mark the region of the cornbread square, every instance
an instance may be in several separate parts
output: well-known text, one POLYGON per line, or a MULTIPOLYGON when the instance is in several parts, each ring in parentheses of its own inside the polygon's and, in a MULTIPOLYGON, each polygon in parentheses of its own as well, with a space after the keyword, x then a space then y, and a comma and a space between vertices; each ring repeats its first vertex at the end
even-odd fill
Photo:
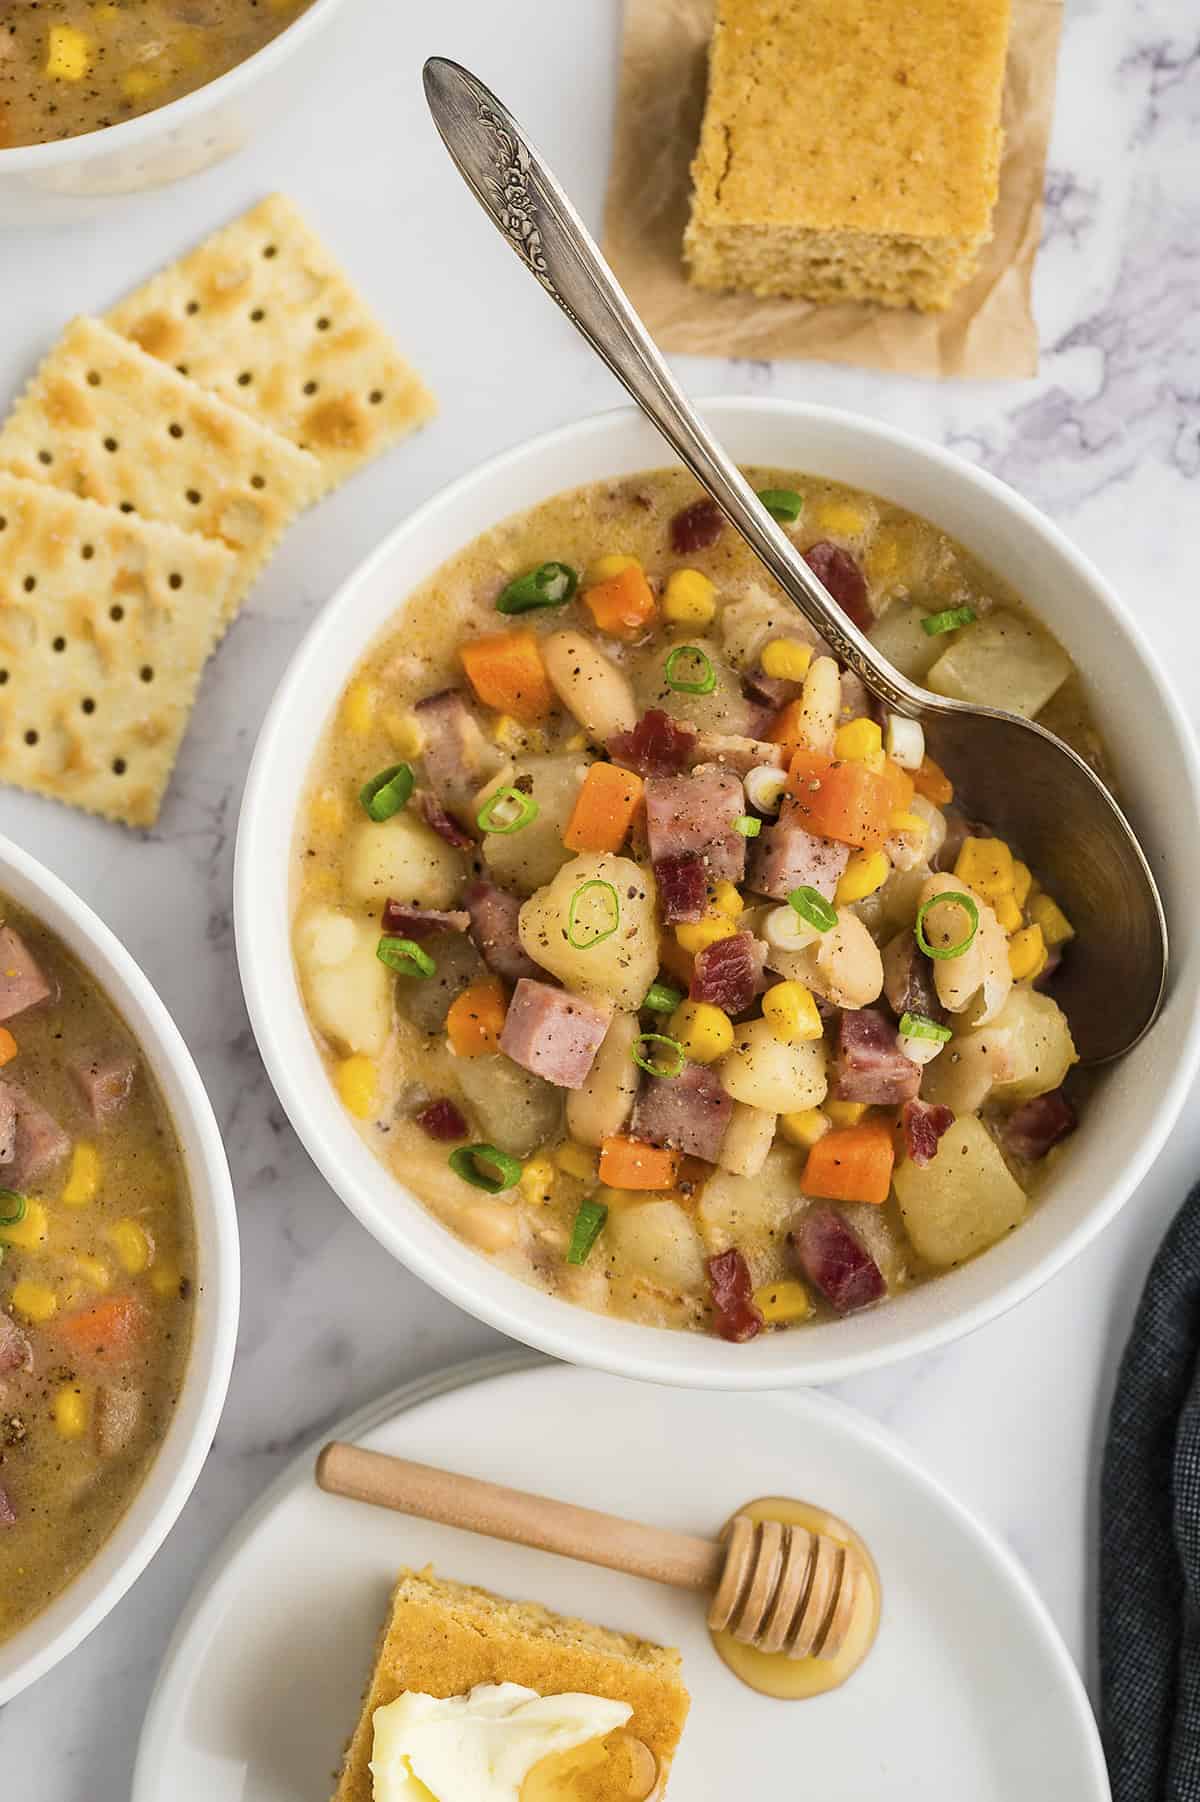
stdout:
POLYGON ((1001 101, 1010 19, 1010 0, 720 0, 710 52, 708 95, 698 152, 692 166, 693 195, 684 248, 691 281, 702 288, 825 301, 866 300, 892 307, 942 310, 972 273, 991 232, 1001 149, 1001 101))
POLYGON ((665 1779, 688 1713, 689 1695, 681 1680, 679 1653, 623 1633, 559 1615, 536 1603, 519 1603, 421 1571, 404 1570, 398 1580, 359 1722, 349 1746, 334 1802, 373 1802, 372 1757, 375 1711, 410 1690, 441 1698, 460 1695, 480 1684, 517 1683, 545 1695, 578 1691, 628 1703, 634 1710, 628 1729, 650 1748, 665 1779))

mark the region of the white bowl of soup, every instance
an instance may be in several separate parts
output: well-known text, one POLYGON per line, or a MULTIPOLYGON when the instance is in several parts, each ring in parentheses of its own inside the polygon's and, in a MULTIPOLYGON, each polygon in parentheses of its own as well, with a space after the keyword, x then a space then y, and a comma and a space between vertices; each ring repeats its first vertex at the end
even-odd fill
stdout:
POLYGON ((192 1492, 214 1436, 231 1372, 238 1315, 239 1263, 234 1199, 221 1136, 198 1072, 178 1031, 145 976, 102 922, 59 880, 7 839, 0 839, 0 1277, 0 1703, 6 1702, 68 1654, 111 1610, 150 1561, 192 1492))
MULTIPOLYGON (((1136 1051, 1103 1072, 1079 1071, 1054 972, 1070 954, 1071 922, 1012 848, 956 809, 950 781, 832 662, 636 414, 625 409, 562 430, 501 456, 439 495, 396 531, 326 607, 295 657, 265 720, 244 797, 235 880, 239 967, 259 1047, 291 1121, 331 1185, 381 1244, 462 1308, 550 1354, 651 1380, 730 1388, 832 1380, 953 1339, 1017 1303, 1074 1257, 1132 1193, 1174 1121, 1197 1065, 1200 959, 1179 933, 1164 1014, 1136 1051)), ((849 414, 782 403, 720 400, 706 413, 837 595, 899 664, 947 692, 978 692, 1050 723, 1110 769, 1162 885, 1169 917, 1183 920, 1199 863, 1197 761, 1184 717, 1138 631, 1101 577, 1052 525, 1001 483, 938 448, 849 414)))
POLYGON ((57 223, 91 217, 104 198, 154 188, 204 169, 244 146, 256 132, 298 106, 319 73, 320 38, 344 0, 266 0, 252 7, 239 0, 121 0, 121 5, 99 6, 84 0, 49 0, 49 4, 13 7, 0 33, 0 224, 57 223))

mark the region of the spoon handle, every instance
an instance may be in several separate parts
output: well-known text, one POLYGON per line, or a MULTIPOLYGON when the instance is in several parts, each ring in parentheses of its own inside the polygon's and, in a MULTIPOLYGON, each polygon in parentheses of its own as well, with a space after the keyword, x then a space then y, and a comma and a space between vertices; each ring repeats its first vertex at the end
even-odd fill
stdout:
POLYGON ((886 705, 903 714, 918 714, 936 703, 885 661, 837 605, 691 407, 563 189, 502 103, 474 76, 455 62, 433 57, 424 66, 424 88, 434 121, 451 157, 486 212, 541 285, 594 348, 815 629, 886 705))

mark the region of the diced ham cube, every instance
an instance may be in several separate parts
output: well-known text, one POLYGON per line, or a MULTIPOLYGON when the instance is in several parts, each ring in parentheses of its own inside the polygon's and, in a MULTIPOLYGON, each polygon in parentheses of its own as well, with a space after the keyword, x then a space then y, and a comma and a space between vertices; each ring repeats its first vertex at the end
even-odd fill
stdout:
POLYGON ((116 1046, 76 1060, 71 1065, 71 1073, 85 1105, 97 1125, 104 1125, 124 1107, 130 1097, 138 1066, 137 1055, 133 1050, 116 1046))
POLYGON ((423 735, 422 756, 429 785, 443 807, 452 810, 467 807, 488 775, 499 765, 498 755, 485 738, 462 693, 457 690, 449 689, 427 697, 413 708, 423 735))
POLYGON ((834 898, 838 883, 849 861, 850 848, 834 841, 813 836, 797 819, 793 801, 784 801, 778 822, 766 827, 752 845, 746 885, 755 891, 782 901, 795 889, 803 886, 812 887, 830 901, 834 898))
POLYGON ((545 983, 523 977, 516 985, 500 1039, 500 1050, 517 1064, 559 1088, 582 1088, 610 1022, 612 1012, 545 983))
POLYGON ((802 691, 803 683, 783 678, 767 676, 760 668, 747 673, 743 679, 743 690, 747 697, 774 715, 793 699, 798 697, 802 691))
POLYGON ((885 998, 898 1020, 906 1011, 940 1023, 945 1020, 945 1011, 938 997, 934 980, 932 962, 919 949, 913 929, 907 926, 889 940, 882 953, 885 998))
POLYGON ((52 992, 51 985, 21 935, 8 925, 0 927, 0 1022, 5 1021, 48 999, 52 992))
POLYGON ((632 1136, 658 1146, 677 1150, 714 1164, 733 1111, 733 1103, 713 1069, 689 1060, 676 1078, 647 1077, 639 1093, 630 1129, 632 1136))
POLYGON ((864 632, 874 622, 869 604, 867 583, 856 561, 847 551, 829 541, 817 541, 803 553, 806 562, 849 618, 864 632))
POLYGON ((843 1010, 840 1017, 833 1094, 839 1100, 886 1106, 898 1105, 916 1096, 920 1087, 921 1069, 903 1053, 895 1027, 880 1011, 867 1008, 858 1010, 843 1010))
POLYGON ((101 1457, 108 1458, 116 1456, 128 1448, 135 1436, 142 1419, 144 1404, 144 1394, 140 1387, 103 1384, 97 1388, 95 1404, 95 1424, 96 1446, 101 1457))
POLYGON ((753 1300, 752 1281, 746 1260, 739 1250, 733 1248, 708 1258, 706 1267, 709 1283, 715 1331, 723 1338, 734 1343, 742 1343, 757 1335, 763 1327, 763 1317, 753 1300))
POLYGON ((17 1515, 4 1485, 0 1483, 0 1528, 10 1527, 16 1524, 17 1515))
POLYGON ((661 911, 666 923, 696 922, 704 916, 707 900, 707 878, 704 863, 699 855, 687 853, 656 860, 653 865, 661 911))
POLYGON ((418 809, 426 824, 446 842, 455 848, 463 850, 474 850, 476 842, 466 830, 446 812, 434 795, 428 791, 419 791, 417 798, 418 809))
POLYGON ((918 1097, 905 1102, 901 1111, 901 1123, 905 1136, 907 1155, 912 1162, 921 1167, 928 1166, 936 1156, 940 1138, 954 1122, 954 1114, 950 1108, 941 1104, 926 1103, 918 1097))
POLYGON ((691 1000, 710 1004, 735 1017, 749 1008, 759 988, 764 964, 765 946, 749 932, 739 932, 703 948, 694 958, 689 992, 691 1000))
POLYGON ((465 897, 470 917, 471 937, 488 967, 507 981, 515 983, 524 977, 537 978, 540 969, 523 949, 519 934, 520 898, 485 880, 480 880, 471 885, 465 897))
POLYGON ((832 1208, 814 1206, 788 1236, 801 1273, 825 1298, 838 1314, 845 1315, 873 1304, 887 1295, 887 1285, 878 1265, 840 1214, 832 1208))
POLYGON ((31 1342, 27 1336, 8 1315, 0 1312, 0 1377, 18 1369, 30 1374, 33 1369, 33 1354, 31 1342))
POLYGON ((702 766, 687 775, 648 778, 645 785, 646 820, 651 858, 656 861, 670 856, 703 855, 731 834, 740 841, 744 855, 745 840, 733 831, 734 821, 744 812, 744 792, 740 778, 722 767, 702 766))
POLYGON ((16 1113, 15 1145, 12 1157, 0 1165, 0 1182, 19 1190, 37 1184, 64 1159, 71 1147, 70 1137, 48 1111, 19 1084, 0 1082, 0 1095, 7 1091, 15 1105, 16 1113))
POLYGON ((407 905, 390 899, 386 902, 380 928, 384 935, 419 941, 447 932, 465 932, 471 923, 471 915, 465 910, 448 911, 407 905))
POLYGON ((1030 1099, 1017 1107, 1006 1119, 1001 1130, 1005 1146, 1013 1156, 1031 1162, 1043 1158, 1055 1144, 1075 1130, 1077 1118, 1074 1108, 1059 1089, 1030 1099))
POLYGON ((723 533, 725 523, 724 516, 713 500, 705 497, 678 511, 670 520, 670 541, 672 550, 680 556, 714 545, 723 533))
POLYGON ((6 1085, 0 1085, 0 1164, 9 1164, 16 1153, 18 1109, 16 1099, 11 1088, 6 1085))
POLYGON ((607 741, 607 749, 613 761, 645 778, 665 776, 681 771, 693 762, 697 739, 696 730, 686 722, 678 721, 662 710, 650 709, 631 730, 614 735, 607 741))

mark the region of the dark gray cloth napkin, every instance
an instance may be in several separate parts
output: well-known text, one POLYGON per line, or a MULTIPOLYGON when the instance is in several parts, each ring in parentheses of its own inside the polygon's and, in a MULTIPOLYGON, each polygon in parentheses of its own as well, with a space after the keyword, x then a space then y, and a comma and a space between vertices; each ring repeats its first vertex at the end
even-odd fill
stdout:
POLYGON ((1115 1802, 1200 1802, 1200 1183, 1190 1193, 1153 1262, 1119 1373, 1102 1468, 1100 1508, 1100 1645, 1101 1727, 1115 1802))

